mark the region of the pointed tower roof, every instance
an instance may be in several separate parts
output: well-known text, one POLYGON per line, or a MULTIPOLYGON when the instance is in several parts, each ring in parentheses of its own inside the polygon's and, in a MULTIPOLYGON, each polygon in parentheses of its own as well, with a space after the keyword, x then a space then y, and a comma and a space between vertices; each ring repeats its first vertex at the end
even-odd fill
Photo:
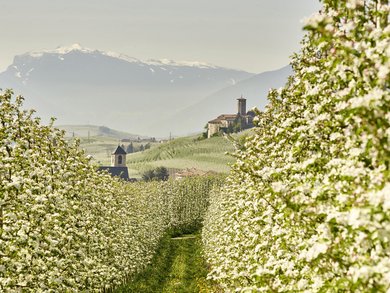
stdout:
POLYGON ((125 155, 127 154, 122 147, 118 145, 118 146, 114 153, 112 154, 115 155, 125 155))

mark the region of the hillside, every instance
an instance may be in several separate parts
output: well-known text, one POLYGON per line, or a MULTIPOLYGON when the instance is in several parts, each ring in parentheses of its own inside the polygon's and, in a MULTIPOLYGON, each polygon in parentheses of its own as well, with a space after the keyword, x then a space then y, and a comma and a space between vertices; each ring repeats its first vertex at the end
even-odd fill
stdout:
MULTIPOLYGON (((212 171, 226 173, 230 170, 229 164, 234 162, 234 158, 225 152, 234 152, 234 147, 232 142, 223 137, 214 137, 204 140, 197 140, 198 136, 191 136, 178 138, 163 144, 157 145, 146 151, 127 155, 127 165, 131 174, 140 174, 146 170, 154 167, 163 166, 168 168, 179 169, 194 168, 205 171, 212 171)), ((249 131, 246 131, 234 137, 245 135, 249 131)))
MULTIPOLYGON (((87 154, 92 156, 95 162, 100 165, 109 165, 111 162, 111 154, 118 144, 122 144, 120 139, 131 139, 137 140, 139 136, 141 139, 146 137, 136 135, 102 126, 90 125, 61 125, 56 127, 67 132, 65 135, 69 141, 71 141, 76 138, 80 140, 80 147, 85 150, 87 154)), ((134 147, 139 147, 141 143, 134 143, 134 147)))
POLYGON ((259 74, 217 91, 183 110, 178 111, 173 115, 160 123, 161 127, 166 128, 170 127, 171 131, 175 132, 179 132, 182 124, 185 124, 188 129, 200 131, 207 122, 221 114, 236 113, 237 109, 236 103, 236 99, 242 96, 247 99, 247 109, 255 107, 263 109, 268 102, 267 95, 270 88, 278 88, 282 86, 286 83, 288 76, 292 74, 292 70, 291 66, 286 66, 277 70, 270 71, 259 74), (180 121, 183 123, 175 123, 175 121, 180 121))
MULTIPOLYGON (((228 154, 234 151, 234 146, 232 142, 224 137, 213 137, 209 139, 199 140, 200 134, 184 137, 176 138, 170 141, 160 142, 145 141, 146 137, 141 137, 138 142, 138 136, 108 128, 99 126, 89 125, 65 125, 57 127, 66 131, 66 136, 70 142, 76 138, 80 140, 80 147, 85 150, 86 154, 91 155, 94 162, 100 165, 111 165, 111 154, 119 144, 127 148, 130 142, 120 142, 124 138, 130 138, 135 149, 139 149, 143 145, 150 144, 150 149, 143 151, 139 151, 127 155, 127 164, 130 176, 135 177, 140 177, 143 172, 152 168, 162 166, 172 169, 180 169, 195 168, 204 171, 212 171, 226 173, 230 170, 229 164, 234 162, 234 158, 228 154)), ((254 130, 246 130, 241 133, 232 135, 234 139, 239 139, 254 130)))
POLYGON ((109 137, 114 138, 118 140, 126 138, 133 138, 144 137, 138 135, 112 129, 105 126, 89 125, 59 125, 55 127, 66 131, 66 137, 81 137, 96 136, 109 137))

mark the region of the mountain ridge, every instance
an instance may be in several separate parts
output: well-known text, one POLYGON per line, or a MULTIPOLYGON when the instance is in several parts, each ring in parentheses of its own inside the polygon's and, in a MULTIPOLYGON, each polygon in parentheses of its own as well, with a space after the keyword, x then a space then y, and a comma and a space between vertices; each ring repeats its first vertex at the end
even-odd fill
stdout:
MULTIPOLYGON (((173 125, 173 120, 187 119, 187 127, 194 130, 197 126, 200 131, 207 122, 221 114, 236 114, 237 110, 236 99, 242 97, 247 98, 247 111, 252 108, 255 107, 261 110, 265 107, 268 102, 267 98, 268 92, 271 88, 279 88, 286 82, 288 77, 293 73, 291 66, 287 65, 279 69, 264 72, 243 80, 234 85, 223 88, 206 97, 200 101, 182 110, 177 112, 172 116, 166 119, 161 125, 173 125)), ((176 131, 175 127, 170 130, 176 131)))
MULTIPOLYGON (((194 105, 208 101, 218 109, 221 105, 213 103, 213 99, 222 100, 224 104, 234 99, 236 94, 232 90, 240 86, 245 81, 257 75, 244 71, 225 68, 198 61, 177 62, 170 60, 156 60, 150 59, 147 63, 127 55, 84 48, 79 45, 73 45, 69 47, 60 47, 54 50, 37 51, 15 56, 14 61, 4 72, 0 73, 0 88, 13 88, 16 94, 22 94, 26 99, 25 103, 27 107, 36 109, 39 116, 45 118, 55 116, 58 124, 84 124, 107 125, 115 129, 151 136, 162 137, 168 136, 170 131, 175 131, 174 135, 181 135, 201 131, 205 122, 203 113, 193 113, 199 117, 174 118, 177 114, 194 105), (221 90, 226 94, 226 99, 215 98, 221 90), (196 119, 193 123, 189 123, 192 118, 196 119)), ((251 96, 248 101, 253 104, 251 96)))
POLYGON ((111 51, 105 51, 96 49, 92 49, 84 47, 76 43, 69 46, 60 46, 53 50, 46 50, 32 51, 22 54, 14 56, 14 63, 16 58, 30 57, 33 58, 39 58, 44 56, 44 54, 49 54, 66 55, 71 52, 76 51, 89 54, 101 54, 110 57, 118 59, 131 63, 141 63, 149 65, 162 66, 166 65, 173 66, 182 66, 204 68, 220 68, 232 70, 243 71, 245 70, 236 69, 220 66, 205 62, 201 61, 176 61, 169 59, 165 58, 161 59, 151 59, 143 60, 133 57, 126 55, 128 54, 119 53, 111 51))

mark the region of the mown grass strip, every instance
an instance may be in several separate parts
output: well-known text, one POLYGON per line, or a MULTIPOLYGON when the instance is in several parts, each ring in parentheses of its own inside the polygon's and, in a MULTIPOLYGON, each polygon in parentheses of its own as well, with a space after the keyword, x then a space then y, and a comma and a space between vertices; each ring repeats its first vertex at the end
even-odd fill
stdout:
POLYGON ((190 234, 173 238, 167 237, 162 240, 159 248, 150 266, 133 280, 119 288, 114 292, 126 292, 181 293, 204 292, 220 292, 211 284, 206 279, 207 271, 207 267, 201 254, 201 244, 199 234, 190 234))
POLYGON ((161 292, 161 288, 163 288, 167 278, 167 272, 169 272, 173 262, 175 258, 175 245, 172 245, 172 241, 170 236, 165 236, 161 241, 158 249, 151 263, 143 272, 138 275, 131 281, 114 290, 114 292, 120 293, 124 292, 151 293, 161 292))

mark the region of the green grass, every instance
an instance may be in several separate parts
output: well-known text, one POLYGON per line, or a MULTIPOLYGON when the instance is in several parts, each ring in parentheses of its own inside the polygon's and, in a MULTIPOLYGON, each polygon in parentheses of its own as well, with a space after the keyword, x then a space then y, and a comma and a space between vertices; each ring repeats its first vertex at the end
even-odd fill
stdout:
MULTIPOLYGON (((234 151, 234 147, 232 142, 223 137, 213 137, 209 139, 197 140, 198 136, 175 138, 174 140, 162 143, 152 143, 151 148, 145 151, 127 155, 127 164, 130 177, 136 178, 140 178, 145 171, 161 166, 171 169, 181 169, 194 168, 205 171, 212 171, 220 173, 228 173, 230 169, 229 165, 236 160, 231 156, 226 154, 234 151)), ((118 137, 113 137, 105 135, 96 135, 98 127, 90 128, 93 126, 73 126, 71 129, 84 133, 86 128, 90 132, 90 136, 77 137, 81 142, 81 147, 85 150, 87 154, 92 156, 95 162, 100 165, 111 165, 111 154, 115 149, 119 142, 118 137)), ((251 130, 234 135, 236 139, 248 134, 251 130)), ((137 148, 146 142, 132 143, 137 148)), ((109 130, 114 133, 118 133, 113 130, 109 130)), ((124 143, 126 148, 128 143, 124 143)), ((70 142, 73 138, 69 137, 70 142)))
POLYGON ((135 292, 156 293, 160 292, 167 293, 174 293, 213 292, 219 292, 213 284, 206 280, 207 271, 207 267, 201 254, 201 244, 199 234, 191 234, 175 238, 165 237, 161 242, 158 250, 150 265, 146 269, 146 270, 137 276, 131 281, 117 289, 113 292, 135 292))
POLYGON ((200 170, 226 173, 230 171, 229 164, 234 162, 234 158, 224 153, 234 151, 234 147, 232 143, 223 137, 215 137, 203 140, 197 140, 197 136, 186 137, 178 138, 163 144, 157 145, 143 152, 131 154, 127 155, 127 164, 129 168, 140 173, 148 169, 160 166, 177 169, 195 168, 200 170))
POLYGON ((118 293, 125 292, 146 292, 144 293, 160 292, 163 287, 166 280, 166 272, 170 270, 175 256, 175 247, 171 244, 171 240, 170 236, 165 236, 162 240, 156 253, 151 263, 145 270, 145 271, 138 275, 132 280, 120 287, 113 291, 118 293))

